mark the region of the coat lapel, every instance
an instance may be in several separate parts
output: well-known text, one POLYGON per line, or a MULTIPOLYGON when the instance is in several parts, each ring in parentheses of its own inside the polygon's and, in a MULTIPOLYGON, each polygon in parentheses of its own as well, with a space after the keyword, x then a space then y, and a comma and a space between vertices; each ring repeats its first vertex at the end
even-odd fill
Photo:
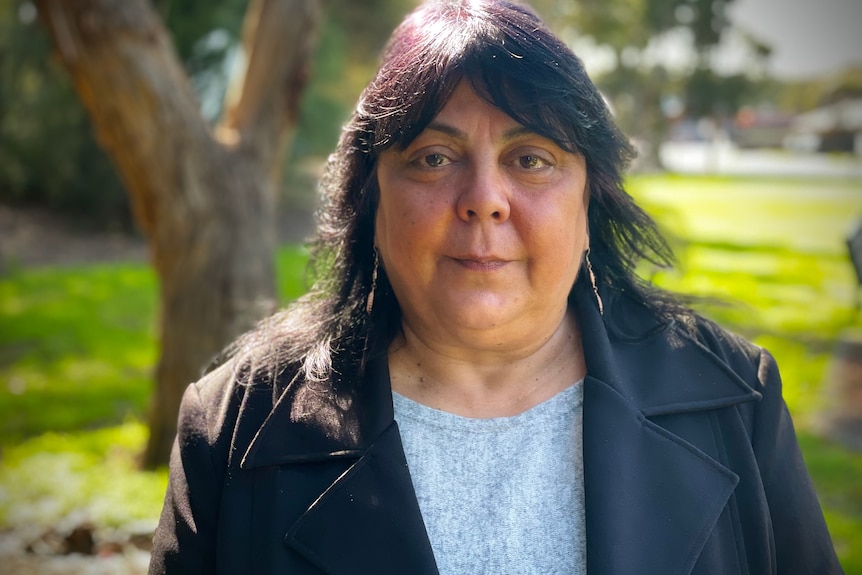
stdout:
POLYGON ((354 465, 331 485, 287 533, 286 543, 328 573, 437 574, 437 568, 410 478, 397 425, 394 421, 354 465))
POLYGON ((687 443, 645 418, 604 382, 590 377, 585 382, 584 407, 584 466, 588 572, 592 575, 624 573, 689 573, 736 485, 739 479, 734 473, 687 443))
POLYGON ((370 363, 367 377, 350 379, 341 374, 349 370, 336 370, 332 379, 325 381, 308 381, 296 376, 285 385, 275 387, 280 393, 270 413, 250 443, 241 462, 241 467, 245 469, 269 465, 329 460, 333 458, 358 458, 383 432, 393 420, 393 410, 387 363, 384 357, 370 363))
MULTIPOLYGON (((759 394, 726 369, 710 351, 670 329, 644 329, 645 337, 629 341, 610 338, 590 292, 576 288, 573 298, 581 323, 588 374, 584 384, 584 468, 588 572, 592 575, 627 573, 690 573, 739 479, 736 474, 691 444, 650 420, 651 416, 719 408, 759 398, 759 394)), ((637 310, 616 310, 628 314, 627 320, 636 319, 637 310)))
POLYGON ((284 387, 271 412, 251 442, 240 465, 244 469, 278 465, 303 466, 302 480, 311 491, 320 494, 292 524, 284 539, 284 543, 327 574, 375 573, 384 574, 394 573, 437 574, 437 568, 410 477, 399 432, 394 419, 387 361, 383 357, 370 363, 366 377, 361 381, 306 382, 296 378, 284 387), (320 462, 342 460, 348 469, 333 481, 320 462))

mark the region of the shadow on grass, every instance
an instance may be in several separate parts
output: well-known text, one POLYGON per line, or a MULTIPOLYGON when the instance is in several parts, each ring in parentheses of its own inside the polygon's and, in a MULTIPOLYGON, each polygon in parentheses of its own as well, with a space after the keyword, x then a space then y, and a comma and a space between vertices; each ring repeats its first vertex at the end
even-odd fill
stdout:
POLYGON ((862 575, 862 454, 850 451, 838 444, 821 438, 805 431, 800 431, 798 435, 800 446, 823 508, 835 546, 847 575, 862 575))

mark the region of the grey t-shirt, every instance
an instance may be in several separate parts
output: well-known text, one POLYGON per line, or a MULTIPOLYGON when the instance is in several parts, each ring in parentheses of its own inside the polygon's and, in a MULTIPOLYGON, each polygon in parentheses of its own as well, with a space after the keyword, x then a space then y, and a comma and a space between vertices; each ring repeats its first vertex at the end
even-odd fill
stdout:
POLYGON ((394 407, 415 491, 441 575, 560 573, 581 575, 586 573, 586 559, 582 443, 583 381, 517 416, 486 419, 467 418, 428 407, 393 392, 394 407))

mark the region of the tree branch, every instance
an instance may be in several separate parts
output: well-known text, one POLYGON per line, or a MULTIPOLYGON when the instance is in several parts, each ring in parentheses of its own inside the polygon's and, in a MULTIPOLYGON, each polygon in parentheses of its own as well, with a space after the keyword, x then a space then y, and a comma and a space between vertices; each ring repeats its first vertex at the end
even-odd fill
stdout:
POLYGON ((193 199, 182 197, 185 191, 176 185, 181 179, 183 150, 189 141, 205 139, 208 128, 199 112, 197 100, 162 23, 147 0, 35 0, 39 13, 55 43, 57 54, 69 72, 84 106, 88 111, 99 142, 112 158, 129 193, 138 226, 148 236, 153 237, 155 227, 167 205, 192 208, 193 199), (180 198, 174 195, 179 188, 180 198))
POLYGON ((277 158, 283 130, 295 121, 303 88, 308 75, 307 66, 310 59, 320 15, 320 0, 252 0, 243 23, 243 47, 246 59, 246 69, 239 88, 228 90, 225 108, 227 112, 218 132, 221 141, 246 147, 253 146, 265 165, 271 165, 277 158))

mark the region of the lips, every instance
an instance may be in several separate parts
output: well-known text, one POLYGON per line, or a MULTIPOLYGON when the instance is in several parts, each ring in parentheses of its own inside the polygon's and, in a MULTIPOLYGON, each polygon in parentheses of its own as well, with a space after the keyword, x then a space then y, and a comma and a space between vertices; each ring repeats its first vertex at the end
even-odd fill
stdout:
POLYGON ((451 258, 461 266, 473 271, 494 271, 500 269, 508 264, 508 260, 503 259, 492 256, 466 256, 451 258))

